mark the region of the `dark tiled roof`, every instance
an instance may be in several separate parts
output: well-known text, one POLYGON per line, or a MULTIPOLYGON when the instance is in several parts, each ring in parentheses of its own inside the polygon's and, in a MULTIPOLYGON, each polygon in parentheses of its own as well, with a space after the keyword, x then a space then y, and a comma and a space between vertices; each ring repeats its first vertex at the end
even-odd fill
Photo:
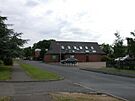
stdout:
POLYGON ((48 54, 59 54, 60 52, 64 54, 65 53, 81 53, 96 54, 105 54, 100 48, 97 42, 78 42, 74 41, 76 42, 72 41, 53 41, 50 46, 50 48, 47 53, 48 54))

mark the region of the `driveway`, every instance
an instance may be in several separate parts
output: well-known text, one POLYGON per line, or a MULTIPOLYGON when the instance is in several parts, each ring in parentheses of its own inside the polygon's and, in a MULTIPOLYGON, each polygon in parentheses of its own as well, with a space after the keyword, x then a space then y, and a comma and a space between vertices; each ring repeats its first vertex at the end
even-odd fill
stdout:
MULTIPOLYGON (((122 97, 129 100, 130 101, 135 101, 135 79, 133 78, 122 77, 113 75, 110 75, 98 73, 87 71, 80 70, 77 68, 61 66, 55 65, 51 65, 36 61, 25 61, 25 62, 39 67, 40 68, 52 71, 58 73, 63 76, 65 77, 65 79, 71 82, 73 83, 71 84, 76 84, 88 90, 93 90, 101 92, 104 92, 112 94, 116 96, 122 97)), ((60 82, 62 82, 61 80, 60 82)))

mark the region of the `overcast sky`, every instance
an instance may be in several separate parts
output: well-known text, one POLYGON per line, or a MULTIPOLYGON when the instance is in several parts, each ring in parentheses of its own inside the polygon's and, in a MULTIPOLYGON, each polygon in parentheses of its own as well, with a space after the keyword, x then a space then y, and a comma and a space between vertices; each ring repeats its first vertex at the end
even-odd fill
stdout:
POLYGON ((65 41, 63 40, 74 41, 92 41, 100 43, 100 44, 104 42, 107 43, 112 44, 115 38, 114 33, 118 30, 123 38, 130 36, 130 32, 135 30, 135 0, 0 0, 0 15, 6 16, 9 18, 8 19, 7 23, 12 24, 14 24, 13 29, 14 27, 15 31, 24 33, 22 37, 26 39, 31 39, 30 40, 26 46, 34 45, 32 44, 34 43, 44 39, 55 39, 61 41, 59 40, 65 41))

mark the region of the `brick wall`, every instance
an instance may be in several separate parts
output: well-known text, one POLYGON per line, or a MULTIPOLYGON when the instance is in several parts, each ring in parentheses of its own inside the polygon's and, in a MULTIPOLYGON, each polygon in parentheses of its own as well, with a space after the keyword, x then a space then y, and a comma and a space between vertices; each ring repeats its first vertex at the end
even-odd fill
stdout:
POLYGON ((96 54, 93 54, 89 55, 89 61, 92 62, 100 62, 103 56, 101 55, 96 54))
MULTIPOLYGON (((73 56, 77 59, 78 59, 79 62, 100 62, 103 56, 104 55, 92 54, 76 54, 73 56)), ((59 55, 45 55, 44 57, 44 61, 47 62, 59 62, 59 58, 60 58, 59 55), (54 60, 54 58, 55 58, 55 59, 54 60)), ((70 56, 70 55, 63 55, 63 58, 60 59, 64 59, 71 57, 70 56)))
POLYGON ((82 54, 78 54, 74 55, 76 59, 78 59, 79 62, 86 62, 86 55, 82 54))
POLYGON ((44 58, 44 62, 59 62, 59 55, 45 55, 44 58))

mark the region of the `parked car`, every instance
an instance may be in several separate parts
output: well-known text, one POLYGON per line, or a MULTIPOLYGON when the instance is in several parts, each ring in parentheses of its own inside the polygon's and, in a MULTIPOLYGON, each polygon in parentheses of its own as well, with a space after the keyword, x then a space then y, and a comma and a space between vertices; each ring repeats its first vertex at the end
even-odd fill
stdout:
POLYGON ((75 64, 79 61, 77 59, 73 58, 68 58, 64 60, 61 60, 61 63, 64 64, 75 64))
POLYGON ((128 55, 127 55, 123 57, 119 57, 114 60, 115 61, 130 61, 135 59, 133 58, 128 55))

